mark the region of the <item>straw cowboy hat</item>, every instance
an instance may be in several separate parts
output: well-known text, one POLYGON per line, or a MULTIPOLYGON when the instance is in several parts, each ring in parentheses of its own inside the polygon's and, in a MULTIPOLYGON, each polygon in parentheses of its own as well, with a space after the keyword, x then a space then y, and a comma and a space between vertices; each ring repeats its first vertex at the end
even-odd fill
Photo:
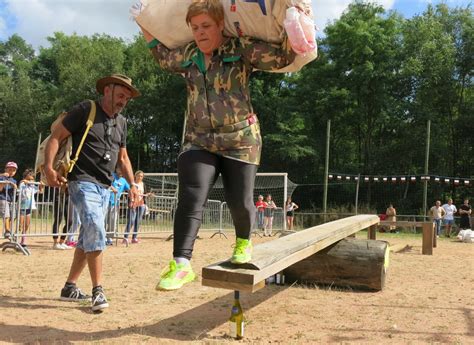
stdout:
POLYGON ((105 86, 111 84, 118 84, 123 86, 127 88, 131 91, 132 95, 132 99, 133 98, 140 96, 140 92, 133 86, 132 85, 132 79, 124 75, 120 74, 113 74, 111 75, 97 80, 96 87, 97 91, 101 94, 103 94, 105 86))

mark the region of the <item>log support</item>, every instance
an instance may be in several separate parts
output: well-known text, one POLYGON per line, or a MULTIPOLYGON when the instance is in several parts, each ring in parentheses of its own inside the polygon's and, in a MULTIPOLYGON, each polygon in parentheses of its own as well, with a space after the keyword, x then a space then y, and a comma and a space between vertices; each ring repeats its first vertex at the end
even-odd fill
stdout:
POLYGON ((286 280, 289 283, 297 281, 303 283, 311 283, 365 290, 378 291, 382 290, 385 282, 385 277, 388 266, 389 258, 389 247, 387 242, 383 241, 379 241, 347 238, 338 242, 323 250, 287 268, 284 272, 286 280))

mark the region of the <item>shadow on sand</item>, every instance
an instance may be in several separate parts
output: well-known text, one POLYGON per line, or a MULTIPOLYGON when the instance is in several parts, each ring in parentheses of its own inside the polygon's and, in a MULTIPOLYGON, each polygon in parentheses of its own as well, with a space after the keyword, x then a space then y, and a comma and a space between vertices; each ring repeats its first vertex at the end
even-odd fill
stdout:
MULTIPOLYGON (((89 332, 85 330, 71 331, 52 326, 10 325, 0 321, 0 342, 24 343, 26 334, 34 335, 36 342, 53 342, 57 341, 64 343, 79 341, 96 341, 116 339, 129 335, 138 335, 156 338, 186 341, 198 340, 209 337, 208 332, 227 322, 230 314, 230 307, 226 309, 222 305, 230 305, 233 300, 233 292, 232 292, 179 314, 150 325, 141 325, 113 330, 95 331, 89 332)), ((253 294, 241 294, 241 302, 245 312, 269 299, 287 287, 270 286, 253 294)), ((52 300, 46 299, 16 298, 2 295, 0 302, 0 308, 48 309, 63 308, 49 305, 38 304, 34 302, 52 300)), ((90 307, 78 306, 84 312, 90 313, 90 307)), ((227 335, 217 338, 226 339, 227 335)), ((105 312, 113 312, 113 308, 105 312)), ((77 327, 85 329, 87 327, 77 327)))

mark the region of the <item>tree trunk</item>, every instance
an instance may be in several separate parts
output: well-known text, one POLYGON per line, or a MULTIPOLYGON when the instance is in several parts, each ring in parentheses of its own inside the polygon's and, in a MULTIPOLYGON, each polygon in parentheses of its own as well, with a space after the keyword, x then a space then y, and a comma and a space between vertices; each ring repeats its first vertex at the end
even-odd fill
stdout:
POLYGON ((389 257, 389 247, 387 242, 383 241, 355 239, 346 238, 317 253, 285 269, 284 274, 288 283, 297 281, 305 283, 313 283, 343 287, 350 287, 355 289, 380 291, 384 287, 386 271, 388 267, 389 257))

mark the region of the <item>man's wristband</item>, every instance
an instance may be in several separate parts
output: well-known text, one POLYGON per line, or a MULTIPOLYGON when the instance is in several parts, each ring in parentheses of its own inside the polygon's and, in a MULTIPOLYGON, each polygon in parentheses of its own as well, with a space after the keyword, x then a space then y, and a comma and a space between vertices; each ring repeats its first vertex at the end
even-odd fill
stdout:
POLYGON ((147 43, 147 47, 150 49, 152 49, 156 47, 160 42, 155 38, 153 40, 147 43))
POLYGON ((132 186, 134 186, 138 188, 140 186, 136 183, 131 183, 132 186))

